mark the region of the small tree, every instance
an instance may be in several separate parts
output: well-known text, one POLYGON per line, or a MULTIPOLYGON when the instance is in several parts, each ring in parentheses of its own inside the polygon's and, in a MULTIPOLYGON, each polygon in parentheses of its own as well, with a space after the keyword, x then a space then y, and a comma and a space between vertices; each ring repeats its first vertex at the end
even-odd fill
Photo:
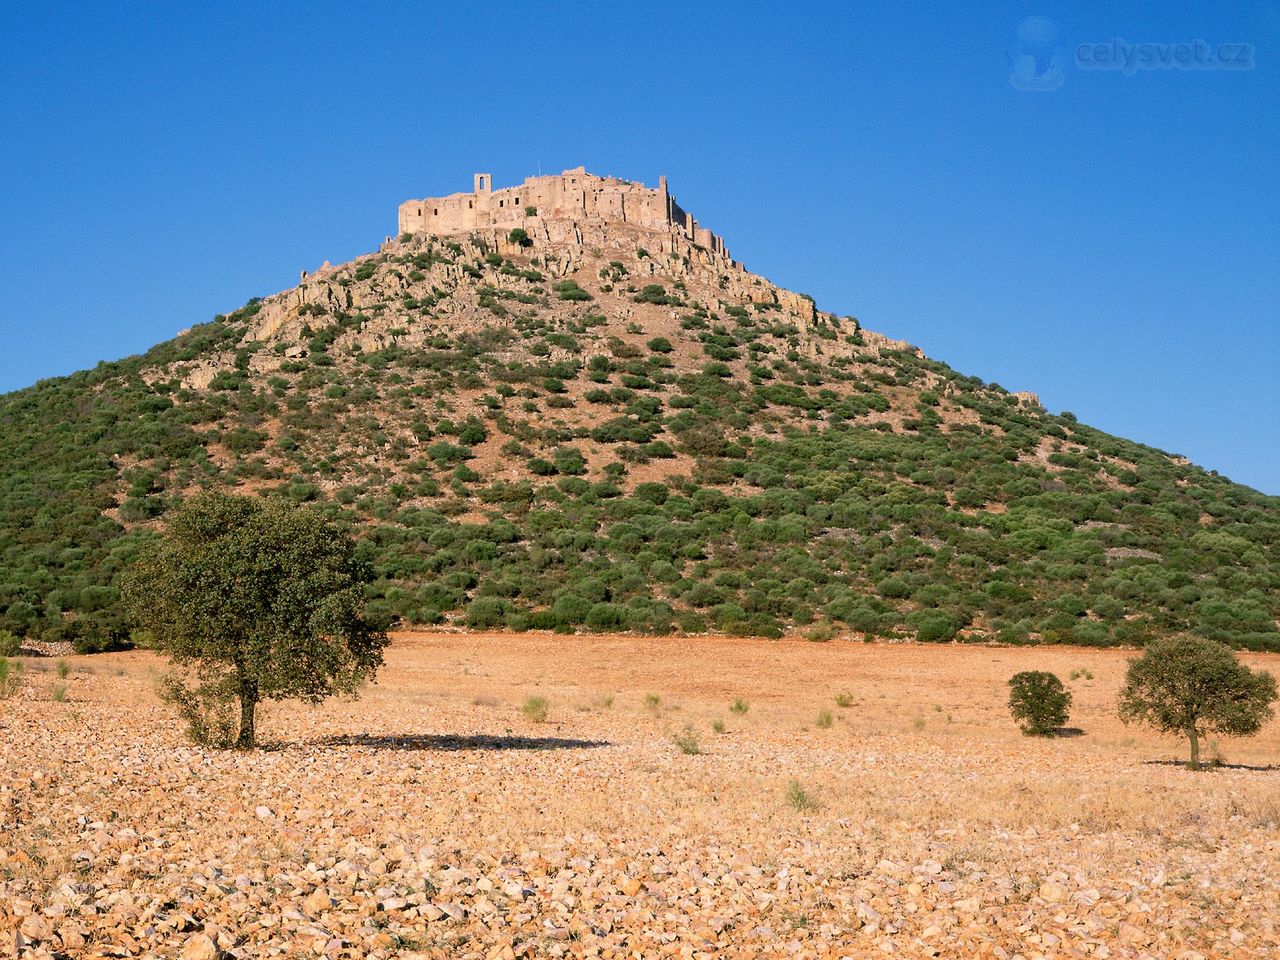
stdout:
POLYGON ((1025 736, 1049 736, 1066 723, 1072 697, 1056 674, 1044 671, 1024 671, 1014 675, 1008 682, 1010 688, 1009 707, 1012 715, 1019 724, 1025 736))
POLYGON ((1131 660, 1119 699, 1118 711, 1123 722, 1144 722, 1163 732, 1185 734, 1190 744, 1190 769, 1200 770, 1200 738, 1214 732, 1231 736, 1253 735, 1273 713, 1272 705, 1278 695, 1275 678, 1266 671, 1253 671, 1239 662, 1231 649, 1217 641, 1192 637, 1177 637, 1153 641, 1139 658, 1131 660))
POLYGON ((354 541, 315 510, 280 500, 213 494, 194 498, 169 516, 166 535, 146 548, 125 581, 125 601, 134 619, 150 633, 158 649, 168 654, 175 665, 195 667, 204 692, 239 701, 238 748, 252 748, 255 743, 255 709, 260 700, 297 698, 314 704, 333 694, 351 694, 380 667, 387 635, 364 618, 363 584, 370 578, 368 567, 356 558, 354 541))
POLYGON ((11 657, 19 655, 21 648, 21 641, 19 637, 10 631, 4 629, 0 629, 0 657, 11 657))
POLYGON ((524 228, 518 227, 511 230, 509 234, 509 241, 521 247, 527 247, 531 246, 533 242, 527 231, 524 228))

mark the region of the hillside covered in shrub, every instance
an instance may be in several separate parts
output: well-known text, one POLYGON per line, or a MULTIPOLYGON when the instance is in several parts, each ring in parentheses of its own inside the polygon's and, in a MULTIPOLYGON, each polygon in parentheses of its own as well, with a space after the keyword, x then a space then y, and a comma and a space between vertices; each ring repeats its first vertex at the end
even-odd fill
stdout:
POLYGON ((450 238, 404 236, 349 264, 321 270, 290 290, 195 327, 147 353, 0 396, 0 632, 98 649, 131 642, 119 605, 118 578, 176 502, 202 488, 230 489, 309 502, 353 528, 378 575, 369 605, 389 622, 562 630, 708 631, 778 637, 782 632, 1016 643, 1141 644, 1151 637, 1185 630, 1247 648, 1280 650, 1280 502, 1154 449, 1103 433, 887 340, 694 246, 620 225, 597 224, 590 231, 491 231, 450 238))

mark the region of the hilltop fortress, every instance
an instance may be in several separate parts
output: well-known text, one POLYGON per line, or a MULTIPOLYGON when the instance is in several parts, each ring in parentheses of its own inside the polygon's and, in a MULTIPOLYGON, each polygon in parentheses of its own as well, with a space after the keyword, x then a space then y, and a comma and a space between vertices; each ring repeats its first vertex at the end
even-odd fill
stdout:
POLYGON ((662 176, 656 189, 637 182, 591 174, 581 166, 559 174, 527 178, 518 186, 493 190, 491 174, 475 173, 472 192, 407 201, 399 206, 399 233, 457 234, 490 227, 515 228, 531 218, 610 221, 629 224, 653 230, 678 233, 718 257, 730 259, 722 238, 698 223, 696 219, 677 204, 662 176))
MULTIPOLYGON (((722 238, 701 225, 674 201, 663 176, 657 188, 619 178, 595 176, 580 167, 555 175, 526 178, 520 186, 493 190, 490 174, 476 173, 472 192, 400 203, 397 236, 387 236, 377 250, 336 266, 326 261, 316 271, 301 270, 299 285, 255 302, 248 336, 255 341, 278 340, 286 363, 306 357, 323 317, 331 317, 359 351, 375 352, 395 345, 425 347, 437 323, 451 330, 478 331, 528 305, 530 317, 542 309, 564 318, 592 300, 591 313, 630 328, 647 317, 658 324, 680 322, 678 307, 699 305, 737 317, 745 304, 773 312, 773 322, 801 330, 820 324, 823 333, 805 348, 821 354, 820 340, 830 340, 841 321, 832 314, 819 312, 812 297, 780 287, 732 259, 722 238), (342 324, 358 316, 350 331, 342 324), (580 295, 562 295, 564 286, 580 295)), ((850 322, 864 350, 916 350, 902 341, 893 341, 850 322)), ((211 360, 189 371, 184 383, 203 390, 224 367, 211 360)), ((262 371, 279 362, 275 354, 259 359, 262 371)))

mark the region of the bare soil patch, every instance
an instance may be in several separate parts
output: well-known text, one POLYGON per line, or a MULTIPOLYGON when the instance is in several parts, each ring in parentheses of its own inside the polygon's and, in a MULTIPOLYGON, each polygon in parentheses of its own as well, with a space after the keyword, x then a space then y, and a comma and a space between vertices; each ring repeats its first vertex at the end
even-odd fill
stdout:
MULTIPOLYGON (((73 659, 65 681, 31 661, 24 691, 0 705, 0 941, 28 956, 629 957, 958 957, 1270 957, 1280 951, 1280 722, 1253 739, 1220 744, 1227 765, 1199 776, 1180 767, 1186 745, 1120 725, 1112 708, 1129 653, 1065 648, 1024 649, 724 639, 440 632, 398 635, 379 681, 357 702, 267 705, 261 722, 265 748, 248 754, 195 750, 152 690, 160 659, 144 652, 73 659), (1021 737, 1005 709, 1006 679, 1020 669, 1091 672, 1071 681, 1073 736, 1043 741, 1021 737), (520 708, 531 695, 548 699, 548 721, 535 723, 520 708), (683 753, 672 741, 690 728, 699 752, 683 753), (52 699, 55 682, 67 684, 65 703, 52 699)), ((1280 657, 1246 656, 1251 665, 1280 669, 1280 657)))

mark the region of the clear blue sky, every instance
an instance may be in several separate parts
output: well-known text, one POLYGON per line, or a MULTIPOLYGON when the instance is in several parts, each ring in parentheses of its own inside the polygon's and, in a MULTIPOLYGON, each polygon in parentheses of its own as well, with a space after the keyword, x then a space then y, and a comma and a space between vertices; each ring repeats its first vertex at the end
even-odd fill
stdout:
POLYGON ((393 229, 400 200, 469 188, 472 171, 492 171, 497 186, 571 166, 652 182, 665 172, 679 201, 725 238, 746 266, 874 329, 909 340, 961 371, 1039 394, 1047 407, 1190 458, 1269 493, 1280 493, 1280 12, 1278 3, 1189 4, 937 3, 831 4, 725 3, 264 3, 13 5, 0 32, 0 271, 0 391, 139 351, 189 325, 295 283, 299 270, 369 251, 393 229), (1077 47, 1121 38, 1131 42, 1252 43, 1252 70, 1082 70, 1077 47), (1053 90, 1016 90, 1007 53, 1028 53, 1039 34, 1015 31, 1031 16, 1047 17, 1060 33, 1056 60, 1035 61, 1032 79, 1053 90))

